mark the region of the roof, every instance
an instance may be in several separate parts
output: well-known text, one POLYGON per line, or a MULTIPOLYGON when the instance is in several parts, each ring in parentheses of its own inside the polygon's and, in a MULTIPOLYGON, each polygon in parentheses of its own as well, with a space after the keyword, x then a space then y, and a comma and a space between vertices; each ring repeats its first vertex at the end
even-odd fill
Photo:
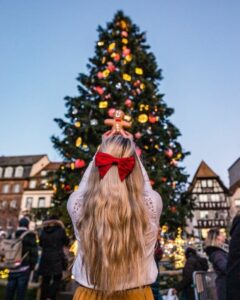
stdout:
POLYGON ((240 156, 228 169, 228 171, 232 168, 240 161, 240 156))
POLYGON ((240 180, 236 181, 230 188, 230 193, 232 196, 235 192, 240 186, 240 180))
POLYGON ((28 165, 32 165, 38 161, 45 156, 46 156, 46 154, 43 154, 39 155, 34 155, 16 156, 0 156, 0 166, 16 166, 23 165, 21 166, 28 165))
POLYGON ((190 192, 191 191, 195 184, 198 179, 213 179, 213 178, 217 180, 224 190, 226 192, 228 192, 228 190, 218 175, 209 167, 205 161, 201 161, 201 162, 197 170, 189 187, 190 192))
POLYGON ((55 171, 59 169, 59 167, 64 163, 62 162, 51 162, 46 166, 45 166, 43 170, 50 171, 55 171))

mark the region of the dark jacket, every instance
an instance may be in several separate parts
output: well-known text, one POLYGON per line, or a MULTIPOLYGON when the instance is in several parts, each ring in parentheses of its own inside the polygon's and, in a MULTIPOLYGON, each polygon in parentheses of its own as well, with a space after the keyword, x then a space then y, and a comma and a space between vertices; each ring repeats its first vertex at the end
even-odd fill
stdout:
POLYGON ((209 246, 205 248, 205 250, 209 258, 209 259, 213 266, 213 268, 217 275, 216 280, 216 286, 218 298, 218 300, 226 300, 226 275, 227 267, 228 253, 219 247, 213 246, 209 246))
MULTIPOLYGON (((26 255, 20 267, 25 266, 29 266, 31 270, 33 270, 38 259, 38 248, 36 240, 36 235, 34 232, 30 231, 29 232, 29 233, 24 236, 22 243, 22 256, 26 255)), ((16 230, 15 237, 18 238, 28 229, 23 227, 20 227, 16 230)))
POLYGON ((48 276, 57 275, 61 274, 64 268, 64 256, 63 247, 68 245, 69 241, 68 237, 66 235, 65 229, 56 221, 48 222, 44 226, 42 232, 40 236, 40 245, 42 248, 42 253, 40 261, 39 271, 40 275, 44 276, 48 276))
POLYGON ((179 292, 183 292, 187 300, 194 300, 195 298, 194 294, 194 290, 192 286, 193 284, 193 273, 196 271, 207 271, 208 269, 208 264, 207 259, 203 258, 196 254, 191 254, 187 259, 183 271, 183 277, 181 281, 175 286, 175 289, 179 292))
POLYGON ((233 221, 232 226, 230 231, 231 239, 229 249, 229 254, 227 266, 226 292, 227 296, 226 297, 227 300, 239 300, 240 298, 240 216, 236 216, 233 221))

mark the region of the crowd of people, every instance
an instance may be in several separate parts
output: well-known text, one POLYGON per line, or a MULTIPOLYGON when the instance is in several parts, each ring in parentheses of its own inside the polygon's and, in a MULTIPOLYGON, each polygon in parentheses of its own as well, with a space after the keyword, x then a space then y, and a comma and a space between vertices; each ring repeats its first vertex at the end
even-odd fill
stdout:
MULTIPOLYGON (((123 130, 116 134, 113 130, 106 133, 96 154, 85 172, 78 189, 70 196, 67 208, 72 221, 75 234, 79 246, 72 271, 78 285, 73 300, 145 300, 162 299, 159 290, 159 269, 158 264, 161 259, 162 253, 160 242, 159 222, 162 209, 161 197, 152 187, 146 171, 140 159, 136 153, 135 146, 131 135, 123 130)), ((29 220, 25 217, 19 220, 19 227, 15 233, 15 238, 22 238, 22 261, 18 267, 10 270, 6 291, 5 300, 13 300, 16 293, 16 300, 24 300, 31 271, 35 269, 38 261, 37 274, 42 276, 41 285, 41 300, 55 300, 59 289, 63 271, 67 266, 64 250, 69 244, 69 240, 66 234, 63 223, 54 216, 50 216, 43 224, 38 243, 36 234, 29 230, 29 220), (41 257, 38 259, 38 246, 41 246, 41 257)), ((176 284, 173 290, 173 294, 181 294, 181 299, 194 300, 193 275, 194 271, 207 271, 210 262, 216 274, 216 287, 218 300, 240 300, 240 214, 234 218, 230 232, 231 238, 228 252, 225 246, 226 238, 219 229, 210 229, 205 242, 205 250, 208 260, 200 256, 194 248, 187 248, 185 253, 186 259, 182 280, 176 284)))

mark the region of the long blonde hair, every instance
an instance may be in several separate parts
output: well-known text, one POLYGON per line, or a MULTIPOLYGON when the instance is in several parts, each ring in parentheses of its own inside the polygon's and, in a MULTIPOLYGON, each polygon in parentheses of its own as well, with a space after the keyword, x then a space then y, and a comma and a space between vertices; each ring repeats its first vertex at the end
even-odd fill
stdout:
POLYGON ((121 181, 119 177, 117 165, 113 165, 106 174, 103 179, 100 179, 98 169, 94 164, 91 170, 87 187, 84 197, 84 203, 81 216, 78 225, 81 242, 80 248, 83 253, 83 262, 87 271, 88 281, 96 288, 108 294, 118 290, 120 286, 124 286, 133 276, 139 279, 140 275, 140 268, 145 251, 145 234, 147 230, 148 218, 147 210, 143 201, 143 187, 144 183, 140 165, 136 154, 134 145, 132 141, 119 135, 116 135, 109 138, 102 143, 99 150, 118 158, 134 156, 136 161, 133 170, 125 180, 121 181))

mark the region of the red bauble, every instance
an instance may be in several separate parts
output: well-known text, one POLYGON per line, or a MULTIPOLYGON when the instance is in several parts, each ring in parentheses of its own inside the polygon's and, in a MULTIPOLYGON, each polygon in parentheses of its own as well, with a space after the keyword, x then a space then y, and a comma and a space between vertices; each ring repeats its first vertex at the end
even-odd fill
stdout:
POLYGON ((140 85, 142 83, 140 82, 142 81, 139 80, 135 81, 133 85, 135 86, 133 87, 136 87, 140 85))
POLYGON ((107 65, 108 65, 107 68, 110 72, 114 72, 116 69, 115 65, 111 62, 108 62, 107 65))
POLYGON ((139 157, 141 156, 142 152, 142 150, 138 147, 136 147, 136 152, 139 157))
POLYGON ((113 118, 116 110, 115 108, 114 108, 110 108, 108 111, 108 116, 112 118, 112 116, 113 118))
POLYGON ((131 53, 131 50, 128 48, 124 48, 122 54, 124 57, 125 57, 131 53))
POLYGON ((93 88, 95 89, 94 90, 100 95, 102 95, 104 93, 104 89, 102 87, 98 86, 97 86, 93 88))
POLYGON ((167 180, 167 178, 166 177, 162 177, 161 180, 162 182, 166 182, 167 180))
POLYGON ((155 181, 151 179, 150 180, 150 184, 153 186, 155 183, 155 181))
POLYGON ((148 119, 150 123, 156 123, 157 119, 156 116, 150 115, 149 115, 148 119))
POLYGON ((106 94, 104 98, 107 100, 109 100, 111 98, 111 94, 107 94, 107 96, 106 94))
POLYGON ((170 210, 172 213, 176 213, 177 209, 176 206, 172 206, 171 208, 170 206, 170 210))
POLYGON ((100 79, 104 78, 104 76, 102 72, 98 72, 97 75, 98 78, 100 79))
POLYGON ((81 168, 85 167, 86 164, 84 160, 78 159, 75 161, 75 168, 81 168))
POLYGON ((129 109, 132 105, 132 101, 130 99, 126 99, 125 102, 125 104, 129 109))
POLYGON ((113 61, 118 61, 122 58, 121 57, 119 53, 116 53, 116 54, 113 59, 115 60, 113 61))
POLYGON ((173 150, 169 148, 170 149, 165 150, 165 155, 170 158, 173 156, 173 150))
POLYGON ((140 132, 136 132, 138 133, 135 133, 135 138, 137 139, 141 138, 142 134, 140 132))
POLYGON ((126 31, 122 31, 121 34, 122 37, 128 37, 128 32, 126 31))
POLYGON ((71 189, 70 185, 68 184, 67 183, 64 187, 64 188, 66 191, 70 191, 71 189))

